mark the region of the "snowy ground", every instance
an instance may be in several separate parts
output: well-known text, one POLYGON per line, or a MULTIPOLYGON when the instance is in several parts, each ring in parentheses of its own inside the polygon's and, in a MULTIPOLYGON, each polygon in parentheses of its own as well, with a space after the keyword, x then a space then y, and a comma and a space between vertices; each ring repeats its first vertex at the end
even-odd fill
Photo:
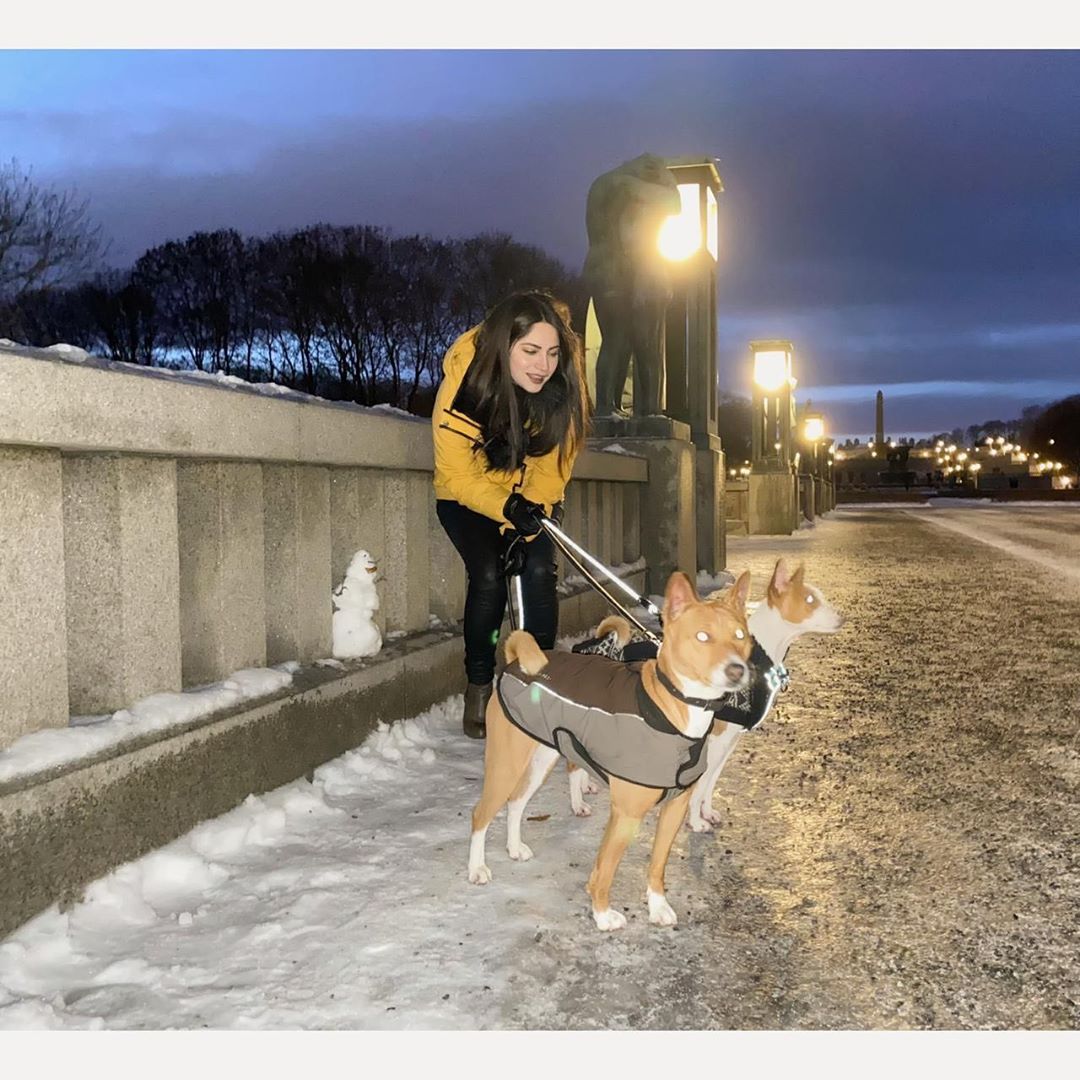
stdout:
POLYGON ((623 860, 613 895, 631 920, 622 934, 600 935, 589 916, 584 885, 606 819, 607 793, 592 797, 594 816, 574 818, 560 769, 530 804, 525 836, 537 856, 523 865, 506 857, 502 814, 489 833, 490 886, 470 886, 465 877, 469 812, 479 792, 483 747, 460 735, 457 698, 384 732, 304 781, 255 799, 92 885, 81 905, 43 913, 0 944, 0 1028, 638 1029, 1073 1028, 1080 1026, 1080 799, 1080 664, 1080 584, 1069 573, 1080 517, 1071 507, 1045 508, 1027 522, 1017 508, 933 510, 851 508, 790 537, 738 539, 729 544, 730 569, 752 568, 756 598, 778 553, 806 560, 809 577, 850 620, 839 636, 797 644, 789 658, 794 685, 761 729, 742 741, 719 784, 715 804, 727 821, 714 835, 681 834, 672 853, 667 886, 681 924, 673 931, 650 926, 642 898, 652 819, 623 860))

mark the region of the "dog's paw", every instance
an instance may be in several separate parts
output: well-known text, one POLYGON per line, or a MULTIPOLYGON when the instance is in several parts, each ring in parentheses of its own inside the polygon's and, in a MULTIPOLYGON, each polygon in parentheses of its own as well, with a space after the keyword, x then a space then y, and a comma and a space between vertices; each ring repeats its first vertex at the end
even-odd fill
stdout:
POLYGON ((593 910, 592 914, 597 927, 602 931, 610 931, 622 929, 626 926, 626 917, 620 912, 614 909, 609 908, 603 911, 599 911, 593 910))
POLYGON ((516 849, 508 846, 507 850, 510 858, 516 861, 527 861, 533 858, 534 853, 529 846, 520 842, 516 849))
POLYGON ((677 915, 671 907, 663 894, 654 893, 652 890, 648 890, 647 895, 650 923, 660 926, 677 926, 677 915))
POLYGON ((723 820, 722 815, 708 804, 702 804, 698 811, 691 807, 690 815, 691 827, 697 832, 705 832, 712 831, 712 827, 720 825, 723 820))
POLYGON ((468 879, 471 884, 482 885, 489 883, 493 877, 492 873, 487 865, 483 864, 477 867, 469 867, 468 879))
POLYGON ((598 782, 596 781, 590 776, 585 782, 582 789, 582 794, 598 794, 600 790, 598 782))
POLYGON ((575 816, 582 817, 592 816, 592 809, 590 805, 580 801, 577 805, 572 805, 572 809, 575 816))

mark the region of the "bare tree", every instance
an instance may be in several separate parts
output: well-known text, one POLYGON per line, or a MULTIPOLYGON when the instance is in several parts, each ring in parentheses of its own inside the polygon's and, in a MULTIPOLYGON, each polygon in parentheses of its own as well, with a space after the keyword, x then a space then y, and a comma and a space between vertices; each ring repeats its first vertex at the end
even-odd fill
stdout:
POLYGON ((68 283, 89 271, 104 252, 100 237, 100 226, 92 223, 88 215, 88 200, 79 200, 73 191, 61 192, 41 186, 13 160, 0 169, 0 299, 12 303, 31 290, 45 290, 68 283))

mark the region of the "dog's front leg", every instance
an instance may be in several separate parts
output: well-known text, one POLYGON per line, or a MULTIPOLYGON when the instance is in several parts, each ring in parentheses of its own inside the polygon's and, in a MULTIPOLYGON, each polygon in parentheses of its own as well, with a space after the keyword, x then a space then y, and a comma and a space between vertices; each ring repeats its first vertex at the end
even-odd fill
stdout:
POLYGON ((683 822, 690 798, 690 791, 686 790, 669 800, 663 807, 658 818, 648 875, 647 899, 650 923, 662 926, 676 926, 678 917, 666 900, 664 875, 666 866, 674 840, 683 822))
POLYGON ((726 724, 723 731, 708 738, 706 747, 707 761, 706 771, 694 786, 689 805, 689 825, 694 832, 708 832, 722 821, 721 815, 712 808, 712 801, 716 783, 724 766, 743 730, 735 725, 726 724))
POLYGON ((645 813, 655 804, 662 792, 646 788, 611 777, 611 813, 586 889, 592 899, 592 913, 599 930, 619 930, 627 925, 625 915, 610 907, 610 888, 615 872, 628 845, 637 833, 645 813))

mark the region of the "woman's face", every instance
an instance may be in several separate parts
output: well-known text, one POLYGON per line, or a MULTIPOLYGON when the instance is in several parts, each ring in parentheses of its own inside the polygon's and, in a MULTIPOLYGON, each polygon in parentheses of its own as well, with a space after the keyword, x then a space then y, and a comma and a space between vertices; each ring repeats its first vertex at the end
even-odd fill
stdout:
POLYGON ((545 322, 535 322, 528 331, 511 346, 509 360, 511 379, 526 392, 535 393, 540 391, 557 368, 559 359, 559 336, 555 327, 545 322))

